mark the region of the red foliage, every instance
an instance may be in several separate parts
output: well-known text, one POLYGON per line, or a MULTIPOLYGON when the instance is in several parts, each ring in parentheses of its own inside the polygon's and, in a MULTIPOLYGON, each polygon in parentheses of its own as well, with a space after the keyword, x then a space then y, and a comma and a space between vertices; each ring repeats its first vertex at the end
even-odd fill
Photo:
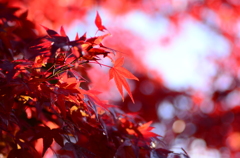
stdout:
POLYGON ((98 12, 97 12, 95 20, 95 23, 99 31, 103 31, 108 29, 104 28, 106 27, 102 25, 102 21, 100 16, 98 12))
MULTIPOLYGON (((142 157, 150 158, 161 157, 167 157, 170 155, 180 156, 180 154, 175 154, 161 146, 161 140, 157 137, 159 136, 150 131, 154 128, 150 126, 151 122, 146 123, 140 118, 134 115, 130 115, 124 112, 117 107, 99 99, 97 96, 98 92, 91 90, 86 82, 86 67, 92 64, 97 64, 111 68, 109 71, 110 79, 114 78, 118 89, 123 97, 122 86, 126 89, 133 102, 133 98, 128 84, 124 78, 139 80, 123 67, 123 57, 113 61, 113 66, 108 66, 101 64, 101 59, 107 57, 113 59, 113 49, 103 46, 102 40, 110 34, 88 38, 85 33, 80 39, 77 35, 75 40, 70 41, 63 28, 60 28, 60 34, 53 30, 43 26, 47 33, 47 35, 41 37, 29 30, 35 29, 35 25, 26 19, 27 11, 18 16, 14 13, 20 9, 7 6, 7 4, 1 3, 0 6, 1 10, 0 17, 1 21, 0 60, 0 150, 3 155, 10 158, 21 157, 41 157, 45 155, 51 150, 60 157, 95 157, 110 158, 115 157, 119 158, 142 157), (16 22, 13 26, 9 25, 10 22, 16 22)), ((107 29, 102 25, 100 16, 97 12, 95 23, 100 31, 107 29)), ((184 158, 189 156, 183 153, 184 158)))
POLYGON ((122 66, 124 62, 124 58, 120 58, 116 60, 113 66, 109 71, 109 75, 111 77, 109 77, 110 79, 114 78, 116 84, 118 89, 122 96, 123 101, 124 99, 122 86, 126 89, 128 93, 131 98, 132 101, 134 102, 130 89, 129 85, 128 84, 125 79, 125 78, 138 80, 138 78, 133 75, 126 69, 122 67, 120 66, 122 66))
MULTIPOLYGON (((140 119, 139 115, 147 121, 161 122, 167 128, 164 138, 169 145, 177 138, 181 138, 189 145, 197 138, 203 139, 208 147, 218 149, 222 154, 226 153, 232 157, 240 151, 239 106, 239 48, 239 16, 240 6, 238 0, 174 1, 150 1, 136 0, 132 1, 122 0, 117 1, 111 0, 93 0, 83 1, 73 0, 69 1, 61 0, 1 0, 0 11, 0 86, 0 128, 1 132, 0 145, 1 153, 10 157, 19 155, 23 157, 42 156, 41 154, 51 150, 45 148, 50 146, 60 155, 71 157, 92 157, 96 155, 107 157, 106 153, 120 157, 131 157, 137 153, 151 157, 166 157, 173 152, 162 148, 154 149, 150 148, 149 136, 157 137, 150 131, 151 127, 141 130, 145 122, 140 119), (114 18, 133 11, 145 13, 150 17, 164 18, 168 22, 169 30, 164 35, 165 39, 160 38, 161 44, 168 45, 181 29, 183 21, 193 20, 220 36, 229 43, 229 54, 222 60, 213 59, 218 71, 211 79, 209 89, 207 93, 189 89, 178 91, 170 89, 164 85, 161 78, 155 76, 155 72, 150 72, 140 61, 141 55, 134 56, 133 53, 153 46, 124 28, 124 20, 121 26, 113 25, 113 29, 108 25, 106 30, 98 11, 95 18, 95 24, 101 36, 89 37, 85 34, 81 36, 76 35, 75 40, 71 41, 62 26, 66 28, 77 19, 84 21, 90 9, 96 7, 100 9, 105 8, 114 18), (125 88, 130 97, 124 98, 124 102, 118 102, 119 107, 101 100, 97 96, 99 92, 92 90, 89 85, 89 78, 94 79, 98 71, 87 75, 92 64, 97 64, 109 68, 109 76, 115 80, 116 86, 122 96, 125 88), (137 79, 131 75, 121 66, 114 65, 114 61, 108 66, 102 64, 102 57, 117 58, 116 62, 122 62, 124 53, 129 53, 123 58, 127 63, 123 66, 130 69, 139 80, 134 84, 132 93, 125 78, 137 79), (169 102, 174 110, 173 118, 165 119, 158 115, 157 112, 164 102, 169 102), (174 123, 179 120, 185 123, 185 128, 180 134, 172 130, 174 123), (47 131, 51 135, 45 139, 39 129, 47 131), (227 85, 222 78, 230 79, 227 85), (57 131, 57 139, 53 135, 53 131, 57 131), (148 142, 147 146, 142 147, 144 141, 148 142), (110 30, 114 38, 109 38, 110 30), (136 104, 132 105, 133 95, 136 104), (138 112, 132 115, 126 112, 138 112), (226 84, 225 89, 221 89, 221 86, 226 84), (65 141, 63 145, 59 136, 65 141), (59 33, 55 30, 60 28, 59 33)), ((107 78, 102 75, 94 80, 99 80, 96 84, 107 89, 107 78)))

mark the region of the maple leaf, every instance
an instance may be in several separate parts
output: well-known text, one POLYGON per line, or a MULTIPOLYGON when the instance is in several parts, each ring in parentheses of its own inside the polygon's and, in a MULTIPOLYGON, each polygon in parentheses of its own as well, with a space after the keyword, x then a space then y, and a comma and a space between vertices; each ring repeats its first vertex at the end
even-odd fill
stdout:
POLYGON ((92 48, 87 52, 91 55, 94 56, 99 55, 103 55, 105 58, 110 52, 100 48, 92 48))
POLYGON ((159 135, 153 132, 150 131, 154 129, 155 128, 150 126, 152 123, 152 121, 150 121, 138 127, 139 132, 140 131, 144 138, 148 138, 155 137, 159 136, 159 135))
POLYGON ((86 40, 86 32, 78 39, 84 41, 86 40))
POLYGON ((69 44, 69 39, 64 30, 62 26, 60 29, 60 34, 62 35, 60 35, 55 31, 48 28, 44 26, 41 26, 46 30, 47 34, 51 37, 49 38, 45 38, 49 41, 53 42, 52 44, 51 42, 51 47, 50 52, 52 53, 52 57, 54 57, 57 50, 58 49, 69 44))
MULTIPOLYGON (((50 37, 53 37, 60 36, 57 32, 46 27, 42 25, 41 25, 46 31, 50 37)), ((62 29, 62 28, 61 27, 61 29, 62 29)))
POLYGON ((124 58, 123 57, 116 60, 113 67, 109 70, 109 79, 112 80, 110 79, 114 78, 115 83, 121 95, 123 100, 124 100, 124 98, 122 86, 125 88, 131 99, 134 104, 134 100, 132 94, 130 90, 130 88, 125 78, 137 80, 138 82, 138 78, 136 77, 130 72, 126 69, 122 67, 122 66, 124 62, 124 58))
POLYGON ((101 36, 91 37, 93 38, 89 38, 85 41, 91 43, 93 45, 100 45, 104 38, 111 35, 110 33, 106 34, 105 34, 101 36))
POLYGON ((145 138, 143 139, 148 140, 150 138, 161 136, 155 133, 150 131, 154 129, 155 128, 150 126, 152 123, 152 121, 150 121, 148 122, 141 125, 136 128, 127 128, 126 130, 129 134, 133 135, 140 136, 140 138, 145 138))
POLYGON ((61 26, 60 31, 61 36, 66 37, 67 37, 67 36, 63 27, 64 26, 61 26))
POLYGON ((53 142, 53 139, 61 146, 65 145, 63 143, 63 139, 60 133, 61 133, 61 130, 57 128, 51 129, 50 128, 46 126, 47 127, 40 126, 36 126, 34 131, 36 132, 33 138, 31 139, 34 140, 41 138, 43 139, 43 148, 42 157, 45 154, 46 150, 50 147, 53 142))
POLYGON ((97 12, 95 20, 95 23, 99 31, 102 31, 107 30, 105 26, 102 25, 102 21, 100 16, 98 12, 97 12))
POLYGON ((78 40, 79 39, 78 32, 75 37, 75 40, 78 40))

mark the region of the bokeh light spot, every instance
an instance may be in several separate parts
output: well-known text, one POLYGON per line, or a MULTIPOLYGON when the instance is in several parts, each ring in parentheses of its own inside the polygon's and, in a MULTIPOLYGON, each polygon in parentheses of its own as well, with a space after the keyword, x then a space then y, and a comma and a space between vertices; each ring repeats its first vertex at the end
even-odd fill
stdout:
POLYGON ((186 126, 185 122, 182 120, 176 120, 173 124, 172 128, 175 133, 182 133, 184 130, 186 126))
POLYGON ((203 113, 208 114, 213 112, 214 110, 214 105, 210 100, 207 100, 203 101, 203 102, 200 107, 200 109, 203 113))
POLYGON ((228 94, 225 100, 226 101, 226 105, 230 106, 227 108, 232 108, 238 105, 239 105, 240 101, 239 94, 240 96, 240 92, 237 90, 232 91, 230 94, 228 94))
POLYGON ((195 124, 191 123, 187 123, 185 128, 184 133, 185 134, 189 135, 189 136, 194 134, 196 132, 197 128, 195 124))
POLYGON ((226 140, 228 145, 231 149, 236 151, 240 150, 240 132, 234 132, 231 134, 230 135, 227 139, 228 140, 226 140))
POLYGON ((162 102, 158 107, 158 116, 161 118, 165 119, 169 119, 173 118, 175 114, 175 110, 172 104, 168 102, 162 102))
POLYGON ((136 100, 135 103, 129 102, 128 104, 128 108, 131 112, 135 112, 139 111, 142 107, 142 103, 140 101, 136 100))
POLYGON ((149 81, 143 81, 140 86, 140 89, 141 93, 145 94, 143 95, 148 95, 152 94, 154 90, 154 86, 153 83, 152 83, 149 81))

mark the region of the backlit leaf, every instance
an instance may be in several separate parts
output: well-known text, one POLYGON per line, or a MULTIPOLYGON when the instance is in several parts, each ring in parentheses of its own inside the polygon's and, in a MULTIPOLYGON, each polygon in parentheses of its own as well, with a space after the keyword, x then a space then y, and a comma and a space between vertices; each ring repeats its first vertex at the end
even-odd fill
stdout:
POLYGON ((106 27, 102 25, 102 21, 100 16, 98 12, 97 12, 95 20, 95 23, 99 31, 103 31, 106 30, 106 27))
POLYGON ((64 26, 61 26, 60 31, 60 35, 64 37, 68 37, 67 36, 63 27, 64 26))
POLYGON ((152 121, 150 121, 138 127, 139 132, 140 131, 144 138, 149 138, 159 136, 158 134, 152 132, 150 131, 154 129, 155 128, 150 126, 152 123, 152 121))
POLYGON ((124 58, 122 57, 118 59, 114 62, 114 67, 118 67, 122 66, 124 62, 124 58))
POLYGON ((98 45, 101 44, 102 40, 106 37, 112 35, 110 34, 105 34, 101 36, 98 36, 90 38, 89 38, 85 41, 88 42, 94 45, 98 45))
POLYGON ((122 66, 124 62, 124 58, 120 58, 116 60, 113 67, 109 70, 109 79, 112 80, 110 79, 114 78, 115 83, 121 95, 123 100, 124 100, 123 90, 122 87, 124 87, 129 95, 133 103, 134 103, 134 99, 133 99, 131 91, 129 86, 125 78, 133 79, 138 81, 138 78, 136 77, 127 70, 124 68, 120 66, 122 66))

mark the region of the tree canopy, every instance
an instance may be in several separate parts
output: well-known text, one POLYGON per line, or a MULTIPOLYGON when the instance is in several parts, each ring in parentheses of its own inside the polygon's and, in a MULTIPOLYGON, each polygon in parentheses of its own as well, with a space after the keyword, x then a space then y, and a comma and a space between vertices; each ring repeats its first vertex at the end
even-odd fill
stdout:
MULTIPOLYGON (((3 154, 10 151, 9 157, 19 154, 31 155, 36 153, 40 156, 46 152, 53 142, 59 145, 59 154, 77 157, 79 153, 89 158, 95 154, 107 156, 101 151, 108 151, 110 155, 130 157, 138 152, 142 154, 158 157, 169 155, 171 151, 167 149, 179 143, 186 151, 180 149, 185 156, 198 147, 206 146, 208 150, 216 151, 224 157, 238 157, 240 148, 239 109, 239 47, 239 17, 240 3, 236 0, 172 0, 168 1, 158 0, 131 0, 89 0, 85 1, 71 0, 28 0, 1 0, 0 11, 1 26, 0 31, 1 44, 0 49, 0 77, 1 133, 1 150, 3 154), (214 65, 214 73, 208 77, 205 90, 190 87, 179 89, 174 89, 168 86, 164 80, 164 75, 149 68, 145 62, 149 52, 156 44, 165 47, 169 47, 183 30, 183 25, 186 21, 199 24, 210 32, 209 39, 214 40, 213 35, 221 39, 227 47, 225 57, 213 55, 218 47, 223 48, 216 41, 206 50, 210 54, 204 59, 214 65), (126 27, 127 17, 133 11, 147 16, 156 22, 149 25, 165 22, 166 27, 163 33, 154 38, 154 42, 147 38, 131 30, 126 27), (156 150, 149 150, 145 148, 145 140, 149 148, 154 141, 161 142, 156 150), (27 143, 40 144, 40 139, 43 145, 42 149, 30 149, 27 143), (156 132, 162 134, 161 140, 152 141, 149 137, 157 137, 156 132), (101 150, 96 150, 102 142, 109 144, 101 150), (73 143, 71 134, 79 136, 76 139, 77 143, 73 143), (151 131, 150 120, 154 125, 156 133, 151 131), (134 142, 132 137, 138 138, 140 142, 134 142), (82 132, 76 128, 85 127, 82 132), (87 142, 95 142, 91 147, 87 142), (5 142, 15 142, 15 144, 9 144, 5 142), (139 145, 144 147, 136 150, 139 145), (108 139, 102 133, 108 134, 108 139), (164 114, 166 110, 172 112, 164 114), (126 135, 132 138, 126 139, 126 135), (29 150, 27 153, 24 147, 29 150), (152 151, 150 155, 147 151, 152 151), (76 88, 80 85, 81 89, 76 88)), ((150 34, 150 30, 144 30, 145 34, 150 34)), ((150 28, 160 27, 157 25, 150 28)))

